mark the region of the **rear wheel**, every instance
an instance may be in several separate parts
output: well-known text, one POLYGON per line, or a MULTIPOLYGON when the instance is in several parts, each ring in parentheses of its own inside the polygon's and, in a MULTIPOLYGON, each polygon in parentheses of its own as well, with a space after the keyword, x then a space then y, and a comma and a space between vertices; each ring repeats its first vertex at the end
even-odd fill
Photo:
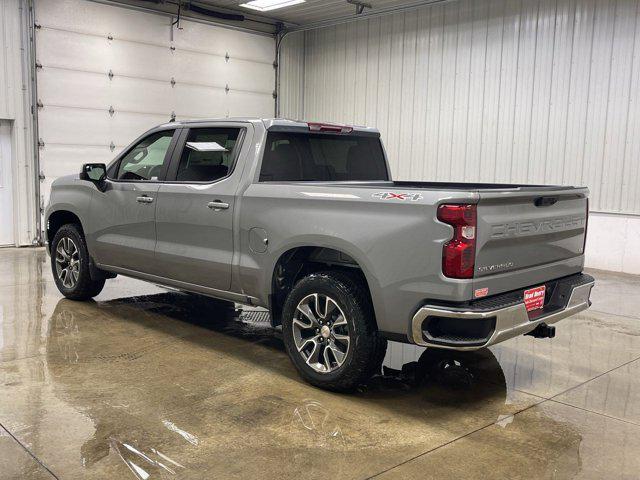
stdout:
POLYGON ((380 336, 377 330, 370 298, 359 277, 351 273, 339 271, 330 271, 311 274, 299 281, 288 295, 283 311, 283 335, 288 354, 303 378, 312 384, 329 390, 348 391, 367 381, 373 374, 379 372, 386 349, 386 340, 380 336))
POLYGON ((89 255, 81 228, 74 224, 66 224, 59 229, 54 237, 51 247, 51 263, 53 275, 57 288, 65 297, 75 300, 85 300, 98 295, 104 287, 105 279, 93 280, 90 275, 89 262, 89 255))

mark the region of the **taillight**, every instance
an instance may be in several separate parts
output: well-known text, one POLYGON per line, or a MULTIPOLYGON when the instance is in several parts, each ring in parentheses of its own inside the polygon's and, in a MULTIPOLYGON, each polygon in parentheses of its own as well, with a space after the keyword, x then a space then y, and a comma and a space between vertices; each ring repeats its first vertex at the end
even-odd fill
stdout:
POLYGON ((474 273, 476 238, 477 212, 475 204, 445 204, 438 207, 437 218, 442 222, 451 225, 454 230, 453 238, 444 245, 443 250, 442 267, 444 275, 451 278, 472 278, 474 273))
POLYGON ((586 212, 585 223, 584 236, 583 243, 582 254, 585 254, 586 250, 586 245, 588 228, 589 210, 589 200, 587 197, 586 202, 586 212))

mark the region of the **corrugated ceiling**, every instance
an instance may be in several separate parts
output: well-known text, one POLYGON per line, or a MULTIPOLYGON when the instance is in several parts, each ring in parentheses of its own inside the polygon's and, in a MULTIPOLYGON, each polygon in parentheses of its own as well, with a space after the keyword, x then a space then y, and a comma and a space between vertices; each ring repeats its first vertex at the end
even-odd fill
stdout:
MULTIPOLYGON (((279 21, 295 24, 302 26, 356 16, 356 6, 344 0, 306 0, 305 3, 258 14, 264 17, 279 21)), ((363 0, 372 7, 364 10, 365 15, 404 7, 423 5, 429 3, 441 3, 437 1, 429 0, 422 1, 410 0, 363 0)), ((236 10, 246 14, 259 13, 239 6, 244 0, 201 0, 200 3, 232 10, 236 10)))
POLYGON ((247 0, 192 0, 192 5, 208 8, 214 11, 225 13, 241 14, 245 16, 245 21, 226 20, 188 10, 189 0, 91 0, 99 3, 122 4, 145 10, 153 10, 173 15, 178 11, 177 5, 181 1, 184 8, 181 12, 187 17, 212 21, 243 29, 271 33, 275 33, 277 22, 283 22, 288 29, 298 29, 311 28, 327 24, 338 23, 368 16, 374 16, 397 12, 400 9, 423 6, 429 4, 447 3, 456 0, 363 0, 372 8, 365 8, 360 16, 356 13, 357 7, 346 0, 308 0, 304 3, 267 12, 259 12, 239 6, 247 0))

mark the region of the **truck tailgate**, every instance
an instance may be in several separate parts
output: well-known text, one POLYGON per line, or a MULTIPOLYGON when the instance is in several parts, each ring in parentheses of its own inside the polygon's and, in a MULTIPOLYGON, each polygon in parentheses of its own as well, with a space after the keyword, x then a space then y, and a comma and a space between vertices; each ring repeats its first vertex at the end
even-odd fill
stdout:
MULTIPOLYGON (((587 202, 588 190, 584 188, 521 187, 513 190, 480 190, 477 211, 477 236, 475 270, 475 279, 497 275, 501 276, 504 282, 505 274, 549 265, 548 279, 554 278, 553 268, 556 267, 556 278, 567 272, 565 263, 576 266, 575 258, 583 255, 587 221, 587 202)), ((524 285, 513 284, 513 290, 524 285)), ((527 278, 515 274, 513 278, 527 278)), ((515 283, 523 283, 520 279, 515 283)))

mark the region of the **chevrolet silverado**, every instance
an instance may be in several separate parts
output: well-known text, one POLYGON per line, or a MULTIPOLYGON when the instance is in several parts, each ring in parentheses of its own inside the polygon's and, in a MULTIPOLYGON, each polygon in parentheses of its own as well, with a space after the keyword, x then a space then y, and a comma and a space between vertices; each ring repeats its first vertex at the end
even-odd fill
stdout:
POLYGON ((86 163, 79 173, 55 180, 45 216, 53 276, 62 295, 79 301, 97 296, 107 280, 118 274, 225 301, 269 308, 273 327, 281 325, 287 352, 301 376, 314 385, 333 390, 350 390, 380 370, 388 339, 434 348, 460 350, 480 349, 522 334, 553 337, 555 322, 589 307, 593 278, 582 273, 588 213, 588 189, 561 186, 393 181, 378 130, 369 128, 273 119, 240 118, 173 122, 161 125, 143 134, 109 164, 86 163))

